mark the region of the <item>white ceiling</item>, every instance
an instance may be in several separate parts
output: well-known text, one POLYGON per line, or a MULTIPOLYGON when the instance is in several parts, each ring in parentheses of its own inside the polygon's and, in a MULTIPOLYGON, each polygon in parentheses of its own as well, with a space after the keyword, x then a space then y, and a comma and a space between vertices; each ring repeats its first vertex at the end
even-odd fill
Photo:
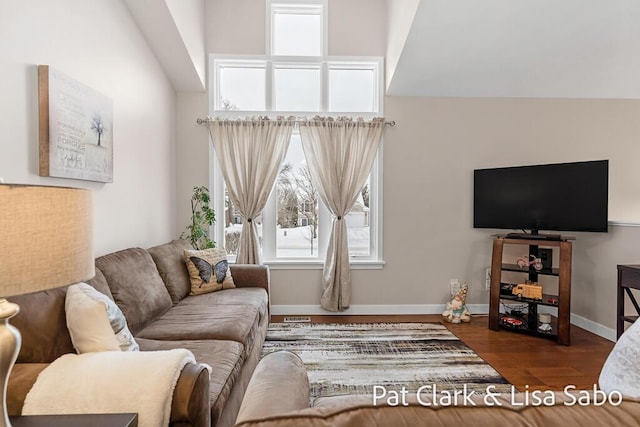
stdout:
POLYGON ((138 26, 144 35, 175 89, 184 92, 200 92, 205 90, 205 58, 204 35, 204 0, 191 0, 187 1, 177 0, 124 0, 138 26))
POLYGON ((640 98, 640 0, 421 0, 388 87, 388 93, 392 95, 421 96, 595 98, 640 98))

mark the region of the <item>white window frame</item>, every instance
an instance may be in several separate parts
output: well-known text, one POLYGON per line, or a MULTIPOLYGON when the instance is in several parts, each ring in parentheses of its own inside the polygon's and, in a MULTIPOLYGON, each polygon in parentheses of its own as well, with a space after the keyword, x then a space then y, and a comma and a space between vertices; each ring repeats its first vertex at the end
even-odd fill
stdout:
MULTIPOLYGON (((287 69, 314 70, 320 71, 319 94, 319 100, 320 108, 322 111, 326 110, 326 92, 327 84, 325 76, 324 65, 321 61, 309 61, 308 58, 302 59, 302 58, 297 62, 292 62, 290 58, 299 58, 297 57, 287 57, 289 61, 267 61, 270 65, 268 73, 271 78, 271 85, 267 90, 271 91, 268 97, 272 103, 267 105, 269 112, 276 112, 275 106, 276 102, 274 98, 275 92, 275 71, 278 69, 287 69)), ((294 115, 298 115, 302 112, 298 111, 294 115)))
MULTIPOLYGON (((209 87, 214 91, 209 97, 210 116, 236 118, 260 115, 308 117, 319 115, 336 117, 341 116, 356 116, 369 119, 383 115, 383 57, 331 57, 327 55, 327 0, 267 0, 267 34, 271 34, 272 7, 286 7, 288 3, 295 4, 323 5, 323 57, 271 56, 270 36, 266 38, 268 55, 260 56, 232 55, 209 55, 209 87), (274 67, 319 68, 321 72, 320 92, 321 111, 301 112, 275 111, 274 88, 274 67), (220 110, 218 69, 222 66, 258 67, 265 68, 265 99, 266 111, 220 110), (374 81, 378 82, 373 96, 379 101, 374 107, 377 111, 371 113, 349 112, 328 112, 329 101, 328 78, 330 69, 369 69, 375 72, 374 81)), ((323 269, 331 223, 331 214, 323 203, 319 203, 318 249, 315 257, 282 258, 276 256, 276 200, 274 188, 262 215, 263 247, 263 262, 274 269, 323 269)), ((383 217, 383 185, 382 163, 383 143, 381 143, 371 171, 369 192, 370 204, 373 208, 369 211, 370 245, 370 256, 349 256, 352 269, 380 269, 384 266, 382 232, 383 217)), ((225 237, 224 182, 213 147, 210 144, 210 188, 212 188, 212 201, 219 218, 213 228, 214 240, 222 246, 225 237)), ((230 261, 235 261, 231 255, 230 261)))
POLYGON ((321 53, 322 57, 328 57, 328 0, 267 0, 266 7, 266 32, 269 36, 266 39, 266 51, 268 56, 272 58, 290 58, 290 56, 279 56, 273 55, 272 48, 272 41, 274 37, 273 28, 273 18, 276 13, 291 13, 314 14, 319 14, 321 18, 321 26, 323 33, 321 39, 321 53))

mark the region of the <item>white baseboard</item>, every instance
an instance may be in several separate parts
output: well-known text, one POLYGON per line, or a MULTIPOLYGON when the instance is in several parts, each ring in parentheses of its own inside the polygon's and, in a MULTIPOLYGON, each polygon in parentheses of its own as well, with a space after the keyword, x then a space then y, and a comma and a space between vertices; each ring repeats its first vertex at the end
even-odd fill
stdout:
MULTIPOLYGON (((373 305, 351 305, 349 309, 341 312, 333 312, 324 310, 318 305, 271 305, 271 313, 274 315, 399 315, 422 314, 441 314, 445 309, 445 304, 409 304, 387 305, 371 304, 373 305)), ((588 331, 611 341, 616 341, 616 331, 612 329, 572 313, 571 316, 571 323, 588 331)), ((489 308, 488 304, 469 304, 467 306, 472 315, 484 315, 488 314, 489 308)))
MULTIPOLYGON (((445 304, 411 304, 383 305, 373 304, 371 305, 353 305, 347 310, 340 312, 333 312, 324 310, 318 305, 272 305, 272 314, 277 315, 399 315, 422 314, 440 314, 446 309, 445 304)), ((470 304, 466 305, 472 314, 488 314, 488 304, 470 304)))
POLYGON ((579 327, 595 334, 616 343, 617 334, 615 329, 609 328, 597 323, 578 315, 571 313, 571 323, 579 327))
POLYGON ((339 312, 328 311, 321 308, 320 305, 272 305, 272 314, 277 315, 396 315, 419 314, 440 314, 445 308, 445 304, 413 305, 375 305, 351 305, 349 309, 339 312))

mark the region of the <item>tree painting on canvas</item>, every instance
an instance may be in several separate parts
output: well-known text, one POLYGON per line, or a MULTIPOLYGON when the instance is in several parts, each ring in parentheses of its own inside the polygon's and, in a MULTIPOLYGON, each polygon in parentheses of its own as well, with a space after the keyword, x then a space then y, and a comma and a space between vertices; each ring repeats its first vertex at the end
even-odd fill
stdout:
POLYGON ((40 159, 40 176, 47 176, 105 182, 113 182, 113 104, 111 99, 53 68, 41 64, 38 68, 39 90, 40 159))

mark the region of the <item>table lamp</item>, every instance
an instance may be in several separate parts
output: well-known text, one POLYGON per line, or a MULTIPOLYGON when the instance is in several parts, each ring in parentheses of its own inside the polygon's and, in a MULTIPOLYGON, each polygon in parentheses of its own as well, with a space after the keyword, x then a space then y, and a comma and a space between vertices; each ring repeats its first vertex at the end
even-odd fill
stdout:
POLYGON ((90 191, 84 189, 30 185, 0 184, 0 371, 2 410, 0 417, 0 427, 10 426, 6 403, 7 384, 10 373, 19 353, 21 337, 17 329, 9 324, 8 320, 19 312, 19 306, 9 302, 4 298, 68 285, 92 278, 95 274, 92 237, 92 204, 90 191))

